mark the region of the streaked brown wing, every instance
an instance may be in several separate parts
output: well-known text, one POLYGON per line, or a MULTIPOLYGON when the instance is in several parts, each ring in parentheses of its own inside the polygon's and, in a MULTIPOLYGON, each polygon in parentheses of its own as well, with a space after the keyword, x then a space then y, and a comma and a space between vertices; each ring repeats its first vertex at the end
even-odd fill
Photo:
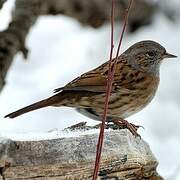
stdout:
MULTIPOLYGON (((106 92, 106 88, 108 71, 109 64, 106 62, 95 69, 83 74, 69 83, 65 86, 60 88, 55 89, 54 92, 56 93, 62 90, 67 90, 81 91, 100 92, 106 92)), ((117 63, 117 65, 114 80, 112 91, 115 89, 115 84, 118 84, 118 87, 124 89, 125 87, 121 86, 121 80, 123 86, 124 82, 122 82, 127 80, 122 78, 127 78, 122 76, 124 76, 124 74, 122 74, 122 69, 123 71, 124 66, 127 66, 127 70, 131 70, 126 63, 127 62, 124 62, 125 59, 121 56, 120 57, 122 58, 118 58, 117 63), (115 82, 119 81, 118 82, 118 83, 115 82), (123 60, 123 63, 122 61, 123 60)), ((113 60, 114 62, 114 59, 113 60)))
POLYGON ((67 90, 82 91, 99 92, 104 92, 106 91, 107 77, 107 73, 104 72, 108 71, 108 62, 105 62, 105 63, 101 65, 95 69, 92 70, 88 72, 83 74, 72 81, 65 86, 54 90, 55 94, 56 93, 62 90, 67 90))

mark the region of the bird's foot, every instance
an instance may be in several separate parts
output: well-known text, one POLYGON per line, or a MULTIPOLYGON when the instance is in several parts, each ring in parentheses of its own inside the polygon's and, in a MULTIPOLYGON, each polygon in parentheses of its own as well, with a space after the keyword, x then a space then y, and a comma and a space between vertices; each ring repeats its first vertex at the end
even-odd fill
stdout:
POLYGON ((123 129, 127 128, 136 138, 137 136, 141 137, 137 132, 138 128, 141 127, 142 127, 142 126, 131 124, 133 123, 129 123, 127 120, 121 119, 117 119, 119 120, 114 120, 113 123, 118 126, 119 126, 123 129))

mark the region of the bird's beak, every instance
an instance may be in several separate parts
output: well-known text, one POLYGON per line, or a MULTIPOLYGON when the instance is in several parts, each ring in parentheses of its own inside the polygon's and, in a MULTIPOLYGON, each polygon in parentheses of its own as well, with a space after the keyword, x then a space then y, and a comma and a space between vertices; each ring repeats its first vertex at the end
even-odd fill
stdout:
POLYGON ((177 56, 166 52, 164 55, 164 58, 176 58, 177 56))

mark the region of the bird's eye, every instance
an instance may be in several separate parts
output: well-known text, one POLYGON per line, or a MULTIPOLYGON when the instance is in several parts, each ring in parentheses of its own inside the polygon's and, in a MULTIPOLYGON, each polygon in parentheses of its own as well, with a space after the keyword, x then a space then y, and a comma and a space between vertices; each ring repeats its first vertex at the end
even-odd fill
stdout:
POLYGON ((147 55, 147 56, 151 57, 155 56, 155 52, 154 51, 150 51, 146 53, 147 55))

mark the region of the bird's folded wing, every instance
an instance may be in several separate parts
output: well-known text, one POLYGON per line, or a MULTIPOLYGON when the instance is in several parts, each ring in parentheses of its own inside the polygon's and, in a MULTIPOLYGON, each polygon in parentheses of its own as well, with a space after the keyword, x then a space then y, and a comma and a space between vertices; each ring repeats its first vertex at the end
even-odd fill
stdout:
POLYGON ((105 92, 106 90, 107 79, 106 78, 104 75, 97 74, 97 73, 92 74, 92 72, 90 73, 86 73, 79 77, 75 79, 69 83, 65 86, 61 88, 55 89, 54 92, 56 93, 62 90, 66 90, 81 91, 99 92, 105 92))
MULTIPOLYGON (((106 92, 107 81, 108 71, 109 66, 108 61, 97 68, 86 73, 85 73, 72 81, 65 86, 54 90, 55 93, 59 92, 63 90, 78 91, 83 91, 98 92, 102 92, 102 93, 106 92)), ((119 63, 116 69, 115 75, 114 78, 114 82, 112 88, 112 92, 117 88, 123 91, 124 91, 125 89, 126 93, 129 88, 128 85, 126 88, 125 82, 127 85, 126 81, 126 77, 125 79, 123 73, 121 73, 122 69, 122 67, 126 66, 124 63, 119 63), (122 79, 123 77, 124 79, 124 80, 122 79)), ((125 67, 128 68, 126 72, 130 71, 129 66, 125 67)))
MULTIPOLYGON (((63 87, 55 89, 54 92, 55 93, 57 93, 64 90, 67 91, 84 91, 97 92, 104 93, 106 92, 107 80, 106 76, 100 75, 92 77, 88 76, 88 74, 86 74, 86 76, 83 75, 77 78, 63 87)), ((118 86, 115 80, 112 86, 112 93, 116 90, 118 90, 123 93, 125 92, 127 93, 129 92, 134 93, 132 92, 136 93, 136 90, 132 90, 131 88, 127 87, 120 83, 119 82, 118 86)))

